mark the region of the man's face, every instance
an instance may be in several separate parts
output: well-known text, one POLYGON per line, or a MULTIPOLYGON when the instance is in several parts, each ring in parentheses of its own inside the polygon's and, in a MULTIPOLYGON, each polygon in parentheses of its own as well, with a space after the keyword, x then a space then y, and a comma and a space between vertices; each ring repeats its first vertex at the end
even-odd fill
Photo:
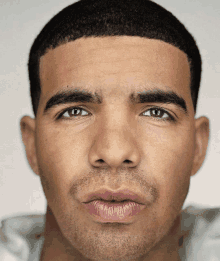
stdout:
POLYGON ((188 191, 190 177, 192 173, 195 145, 194 113, 190 90, 190 69, 186 55, 178 49, 164 42, 136 37, 106 37, 104 38, 87 38, 68 43, 49 51, 40 60, 41 95, 36 120, 36 149, 39 173, 47 201, 63 234, 73 246, 89 258, 98 260, 132 260, 149 251, 169 230, 180 211, 188 191), (88 213, 84 206, 87 195, 101 189, 115 191, 126 189, 138 194, 145 200, 146 206, 139 214, 133 216, 126 222, 104 222, 88 213), (95 94, 94 102, 87 100, 73 102, 74 93, 85 93, 95 94), (60 97, 47 104, 53 96, 62 93, 64 97, 73 94, 62 103, 60 97), (165 95, 173 93, 183 99, 171 98, 165 95), (152 94, 156 94, 156 99, 152 101, 152 94), (186 107, 181 103, 184 99, 186 107))

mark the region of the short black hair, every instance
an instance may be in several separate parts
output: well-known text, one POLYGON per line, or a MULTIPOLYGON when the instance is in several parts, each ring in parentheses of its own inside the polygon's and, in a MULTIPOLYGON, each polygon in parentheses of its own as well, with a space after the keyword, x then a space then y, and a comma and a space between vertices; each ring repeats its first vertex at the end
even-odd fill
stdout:
POLYGON ((201 77, 201 58, 199 50, 193 37, 187 30, 183 24, 171 13, 159 5, 149 0, 81 0, 65 8, 52 18, 44 27, 35 40, 30 51, 28 66, 31 95, 33 110, 36 117, 41 90, 39 72, 39 63, 40 57, 44 55, 49 49, 53 49, 63 44, 80 38, 93 37, 118 36, 135 36, 144 37, 150 39, 158 39, 170 44, 180 49, 187 55, 190 67, 191 79, 191 94, 195 113, 196 108, 201 77))

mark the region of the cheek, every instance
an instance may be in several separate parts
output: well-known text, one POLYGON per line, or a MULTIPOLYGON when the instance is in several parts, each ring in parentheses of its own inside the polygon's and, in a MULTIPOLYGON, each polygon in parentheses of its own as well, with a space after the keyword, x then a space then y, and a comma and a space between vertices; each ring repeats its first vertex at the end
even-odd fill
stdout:
POLYGON ((38 163, 40 172, 40 176, 43 188, 46 196, 48 200, 55 200, 57 194, 61 198, 65 199, 66 198, 72 183, 73 183, 75 178, 81 174, 86 163, 86 155, 82 152, 86 150, 86 144, 88 147, 88 140, 86 143, 86 137, 77 135, 79 136, 74 137, 74 134, 70 132, 66 132, 61 134, 61 132, 57 131, 50 132, 46 127, 47 131, 39 131, 37 137, 36 143, 38 163))
POLYGON ((176 129, 173 131, 169 130, 159 129, 152 131, 148 132, 146 137, 151 137, 146 139, 145 140, 145 149, 146 161, 145 170, 149 169, 149 171, 153 177, 157 180, 159 187, 160 200, 158 201, 160 205, 160 209, 164 209, 164 212, 168 208, 172 208, 177 209, 181 208, 184 201, 188 192, 189 185, 192 167, 193 165, 194 145, 194 138, 193 133, 186 129, 176 129))

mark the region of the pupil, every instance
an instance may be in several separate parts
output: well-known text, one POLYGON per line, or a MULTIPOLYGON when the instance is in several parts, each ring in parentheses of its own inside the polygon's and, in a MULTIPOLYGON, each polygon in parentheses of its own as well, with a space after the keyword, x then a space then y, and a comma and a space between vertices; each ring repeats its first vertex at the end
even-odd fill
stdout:
POLYGON ((73 112, 74 110, 74 114, 76 114, 78 110, 79 109, 74 109, 73 112))
POLYGON ((158 117, 159 112, 158 114, 158 110, 155 110, 155 113, 158 117))
POLYGON ((154 115, 157 116, 161 116, 161 111, 157 109, 154 109, 153 112, 154 115))

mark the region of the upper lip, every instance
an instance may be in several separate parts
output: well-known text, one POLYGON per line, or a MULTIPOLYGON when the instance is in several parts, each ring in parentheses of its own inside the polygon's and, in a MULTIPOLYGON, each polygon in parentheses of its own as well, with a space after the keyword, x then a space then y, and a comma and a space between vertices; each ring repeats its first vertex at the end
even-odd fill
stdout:
POLYGON ((130 190, 126 189, 115 191, 114 191, 103 189, 96 191, 85 196, 85 199, 83 203, 88 203, 95 200, 113 201, 118 201, 118 202, 127 200, 135 202, 139 204, 146 204, 146 200, 140 195, 130 190))

